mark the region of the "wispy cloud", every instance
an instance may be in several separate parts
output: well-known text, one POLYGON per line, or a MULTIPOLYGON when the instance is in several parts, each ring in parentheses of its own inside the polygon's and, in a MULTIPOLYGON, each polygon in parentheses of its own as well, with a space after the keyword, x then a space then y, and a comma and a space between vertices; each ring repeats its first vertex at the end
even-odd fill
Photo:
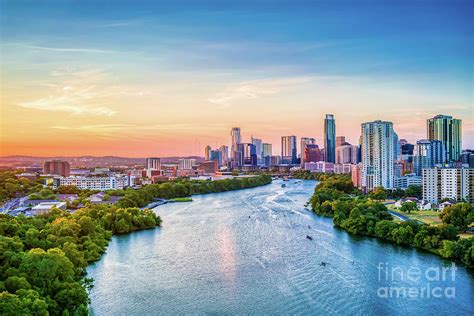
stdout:
POLYGON ((43 50, 57 52, 61 52, 84 53, 92 53, 107 54, 116 53, 119 51, 92 48, 74 47, 52 47, 48 46, 36 45, 25 43, 6 43, 3 45, 7 45, 20 46, 27 49, 39 50, 43 50))
POLYGON ((64 96, 50 97, 32 101, 18 103, 22 107, 32 109, 49 111, 58 112, 66 112, 77 115, 99 115, 110 116, 116 114, 115 111, 105 107, 100 106, 92 107, 88 106, 84 106, 79 99, 70 96, 62 95, 64 96))
POLYGON ((76 126, 68 125, 61 125, 51 126, 52 129, 86 132, 94 134, 107 134, 112 132, 116 133, 121 131, 132 132, 136 132, 140 135, 147 131, 154 133, 157 132, 171 132, 176 133, 176 131, 198 131, 221 130, 227 128, 227 125, 219 123, 202 125, 198 125, 193 122, 191 123, 170 123, 146 125, 120 124, 108 124, 86 125, 80 125, 76 126))
POLYGON ((101 124, 97 125, 93 125, 75 126, 52 126, 51 128, 55 129, 64 130, 86 131, 95 132, 109 132, 116 131, 133 128, 136 125, 116 124, 101 124))
POLYGON ((283 78, 249 81, 243 82, 229 86, 223 91, 216 94, 208 99, 209 102, 225 107, 229 106, 238 101, 249 99, 255 99, 263 96, 276 94, 288 89, 311 82, 314 79, 311 77, 291 77, 287 78, 283 78))
POLYGON ((123 96, 142 96, 150 93, 147 91, 137 90, 127 87, 111 85, 107 81, 108 77, 107 73, 99 69, 88 69, 79 71, 61 70, 51 71, 51 82, 41 83, 42 86, 48 87, 48 96, 39 98, 35 100, 22 101, 17 104, 21 107, 38 110, 58 112, 64 112, 76 115, 111 116, 117 112, 109 107, 113 100, 123 96))

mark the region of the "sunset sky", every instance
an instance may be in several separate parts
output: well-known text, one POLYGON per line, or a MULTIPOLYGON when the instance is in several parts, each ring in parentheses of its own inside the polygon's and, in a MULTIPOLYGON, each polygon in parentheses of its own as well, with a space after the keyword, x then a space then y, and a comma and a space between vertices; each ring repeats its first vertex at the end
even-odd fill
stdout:
POLYGON ((115 155, 133 157, 203 154, 204 145, 230 144, 230 127, 240 125, 245 142, 253 135, 274 144, 274 154, 279 154, 281 135, 313 136, 322 145, 324 113, 334 113, 336 120, 336 132, 355 144, 359 138, 361 122, 379 119, 392 121, 399 136, 412 142, 426 137, 426 119, 437 114, 451 115, 463 120, 463 148, 474 148, 474 1, 393 1, 392 5, 376 1, 188 1, 15 1, 0 0, 1 140, 0 155, 70 156, 83 155, 115 155))

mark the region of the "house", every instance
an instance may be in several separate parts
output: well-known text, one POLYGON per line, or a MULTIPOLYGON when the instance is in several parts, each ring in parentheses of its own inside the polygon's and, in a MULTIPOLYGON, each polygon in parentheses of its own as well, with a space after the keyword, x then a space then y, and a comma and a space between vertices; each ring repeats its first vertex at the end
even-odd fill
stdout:
POLYGON ((417 203, 417 206, 420 211, 421 210, 431 210, 432 208, 432 204, 430 202, 423 200, 422 200, 417 203))
POLYGON ((439 204, 438 208, 440 209, 438 210, 443 210, 445 208, 449 206, 454 205, 454 203, 447 201, 444 202, 439 204))
POLYGON ((38 205, 42 203, 48 203, 59 202, 59 201, 55 199, 53 200, 27 200, 22 203, 22 206, 28 206, 33 207, 38 205))
POLYGON ((66 208, 66 203, 64 202, 59 202, 55 201, 57 202, 44 202, 32 207, 32 210, 35 215, 41 215, 49 213, 52 208, 54 207, 65 210, 66 208))
POLYGON ((413 197, 406 197, 408 198, 403 198, 395 202, 394 205, 395 207, 399 208, 401 207, 403 203, 410 202, 414 202, 418 204, 419 200, 417 198, 413 197))
POLYGON ((68 201, 71 202, 79 198, 77 194, 58 194, 56 195, 58 199, 59 200, 64 202, 68 201))
POLYGON ((106 197, 106 193, 104 192, 100 192, 95 194, 94 194, 89 197, 89 201, 93 204, 114 204, 119 200, 123 197, 121 196, 109 196, 109 199, 105 200, 104 199, 105 195, 106 197))

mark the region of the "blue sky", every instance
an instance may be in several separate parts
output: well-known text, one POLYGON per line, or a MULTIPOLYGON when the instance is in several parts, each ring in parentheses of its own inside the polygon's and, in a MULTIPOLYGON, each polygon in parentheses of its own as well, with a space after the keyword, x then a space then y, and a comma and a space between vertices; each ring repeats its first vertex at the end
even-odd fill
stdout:
MULTIPOLYGON (((324 112, 335 112, 341 132, 355 143, 361 121, 380 118, 393 121, 401 137, 413 141, 425 137, 425 119, 440 112, 464 119, 465 148, 473 145, 474 35, 474 1, 171 1, 167 2, 151 1, 1 1, 1 40, 3 89, 8 95, 3 101, 8 116, 21 107, 22 115, 31 115, 30 124, 38 111, 51 111, 58 115, 84 115, 80 126, 75 119, 71 136, 85 136, 77 130, 95 131, 109 140, 115 132, 128 133, 124 125, 151 125, 151 121, 142 117, 131 117, 130 105, 112 101, 88 104, 74 96, 73 105, 58 107, 57 91, 45 91, 60 74, 66 73, 76 79, 65 78, 62 87, 83 91, 88 80, 96 80, 94 97, 118 90, 141 96, 149 94, 155 97, 140 98, 140 113, 157 112, 154 123, 169 126, 190 126, 194 120, 210 126, 217 121, 223 124, 207 130, 187 129, 194 139, 217 143, 227 141, 227 129, 234 124, 245 125, 249 134, 261 134, 277 144, 280 134, 289 133, 320 137, 324 112), (253 111, 256 117, 242 123, 242 116, 236 114, 234 120, 228 118, 230 107, 253 111), (96 104, 105 111, 90 110, 96 104), (84 77, 83 72, 95 74, 92 78, 84 77), (288 108, 295 113, 286 115, 288 108)), ((145 144, 150 138, 137 136, 137 146, 145 144)), ((48 136, 53 122, 46 122, 43 135, 48 136)), ((166 145, 171 136, 163 132, 159 137, 166 145)), ((71 123, 70 117, 57 125, 64 128, 71 123)), ((7 119, 4 126, 11 124, 7 119)))

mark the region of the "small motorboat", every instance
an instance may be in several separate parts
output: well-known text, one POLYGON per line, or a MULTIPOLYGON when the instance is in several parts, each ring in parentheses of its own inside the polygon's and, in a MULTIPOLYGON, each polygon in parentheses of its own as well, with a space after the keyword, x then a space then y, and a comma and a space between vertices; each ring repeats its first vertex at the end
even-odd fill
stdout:
POLYGON ((313 239, 311 236, 307 235, 306 238, 310 240, 314 240, 313 239))
POLYGON ((327 264, 327 263, 323 261, 319 264, 322 266, 326 266, 327 264))

